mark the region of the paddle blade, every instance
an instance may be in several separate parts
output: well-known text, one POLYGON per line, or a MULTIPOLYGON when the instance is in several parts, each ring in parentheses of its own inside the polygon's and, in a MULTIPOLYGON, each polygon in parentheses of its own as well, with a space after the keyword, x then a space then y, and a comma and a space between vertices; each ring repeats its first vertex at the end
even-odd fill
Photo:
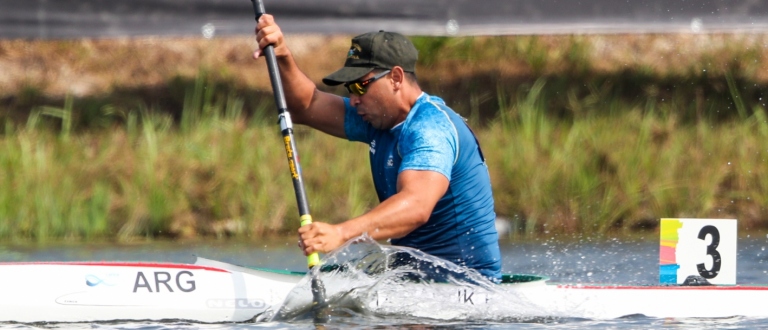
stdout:
POLYGON ((313 304, 312 309, 314 317, 314 324, 324 324, 330 322, 330 307, 327 300, 326 291, 323 282, 319 279, 319 275, 317 276, 313 276, 311 280, 311 285, 313 297, 313 304))

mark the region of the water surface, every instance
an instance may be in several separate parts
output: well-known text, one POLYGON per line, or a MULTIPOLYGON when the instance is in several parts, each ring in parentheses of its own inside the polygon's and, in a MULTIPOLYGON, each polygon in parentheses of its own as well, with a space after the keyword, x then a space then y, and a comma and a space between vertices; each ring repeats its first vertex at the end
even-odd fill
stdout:
MULTIPOLYGON (((502 240, 503 271, 510 273, 540 274, 550 277, 553 282, 575 283, 658 284, 658 237, 650 234, 649 237, 592 239, 586 238, 558 239, 539 239, 522 241, 502 240)), ((285 239, 260 242, 222 241, 153 242, 130 244, 64 244, 42 245, 0 245, 0 261, 149 261, 193 263, 198 256, 239 265, 301 271, 305 269, 305 260, 296 246, 296 240, 285 239)), ((442 323, 429 320, 388 318, 381 319, 352 315, 346 318, 337 318, 325 328, 381 328, 423 327, 493 329, 578 329, 586 327, 604 329, 667 328, 697 329, 708 328, 752 329, 768 327, 768 319, 753 319, 737 317, 722 319, 657 319, 640 316, 633 316, 612 320, 554 319, 454 322, 442 323)), ((183 322, 132 322, 65 324, 0 324, 4 328, 28 329, 33 328, 77 328, 100 329, 126 328, 137 329, 296 329, 315 328, 308 319, 296 321, 241 324, 199 324, 183 322)), ((765 263, 768 240, 765 235, 744 235, 738 242, 737 284, 768 284, 768 268, 765 263)))

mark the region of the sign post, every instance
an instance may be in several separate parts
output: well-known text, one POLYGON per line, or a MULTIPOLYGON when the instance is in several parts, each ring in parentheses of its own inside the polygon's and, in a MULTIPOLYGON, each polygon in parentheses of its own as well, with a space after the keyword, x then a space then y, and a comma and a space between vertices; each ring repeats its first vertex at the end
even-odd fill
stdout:
POLYGON ((737 227, 737 219, 690 219, 662 218, 660 229, 660 267, 659 278, 661 284, 682 284, 689 275, 700 276, 712 284, 736 285, 737 227))

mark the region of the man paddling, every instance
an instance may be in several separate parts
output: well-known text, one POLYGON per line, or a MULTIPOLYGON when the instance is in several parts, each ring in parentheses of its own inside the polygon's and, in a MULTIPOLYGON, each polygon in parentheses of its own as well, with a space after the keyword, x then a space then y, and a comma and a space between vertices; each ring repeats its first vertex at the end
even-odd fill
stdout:
POLYGON ((343 84, 349 93, 349 98, 319 91, 314 84, 298 67, 285 43, 283 34, 271 15, 265 14, 258 21, 255 33, 259 46, 253 57, 258 58, 263 48, 270 44, 274 45, 289 111, 293 122, 306 125, 340 138, 367 143, 370 147, 369 157, 374 183, 380 204, 365 214, 338 224, 315 222, 298 229, 304 254, 332 251, 351 239, 366 233, 376 240, 389 239, 393 245, 413 247, 427 253, 476 270, 489 279, 499 281, 501 267, 493 199, 488 171, 477 140, 465 121, 439 98, 425 93, 419 87, 415 73, 417 50, 407 38, 397 33, 378 31, 354 37, 343 67, 324 78, 323 83, 332 86, 343 84))

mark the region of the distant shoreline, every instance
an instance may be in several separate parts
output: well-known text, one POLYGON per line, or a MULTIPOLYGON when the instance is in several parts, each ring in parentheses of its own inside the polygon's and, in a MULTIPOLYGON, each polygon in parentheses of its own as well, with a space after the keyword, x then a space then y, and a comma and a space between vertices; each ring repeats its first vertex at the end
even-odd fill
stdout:
MULTIPOLYGON (((418 78, 425 91, 442 97, 458 112, 469 119, 483 146, 494 185, 497 214, 510 220, 510 238, 581 233, 598 236, 653 232, 660 217, 739 218, 740 230, 757 233, 768 228, 768 154, 764 142, 768 137, 768 58, 766 34, 675 35, 519 36, 493 37, 414 37, 420 52, 418 78)), ((0 238, 7 241, 172 239, 281 236, 295 232, 295 205, 274 118, 274 106, 264 64, 251 59, 252 37, 206 39, 146 38, 107 40, 84 39, 61 41, 0 40, 0 184, 7 188, 0 192, 0 238)), ((313 216, 322 221, 338 222, 366 211, 376 204, 363 145, 339 141, 299 126, 297 135, 313 216)), ((349 36, 290 35, 288 40, 301 67, 315 81, 342 63, 349 36)), ((339 94, 341 89, 319 88, 339 94)))

